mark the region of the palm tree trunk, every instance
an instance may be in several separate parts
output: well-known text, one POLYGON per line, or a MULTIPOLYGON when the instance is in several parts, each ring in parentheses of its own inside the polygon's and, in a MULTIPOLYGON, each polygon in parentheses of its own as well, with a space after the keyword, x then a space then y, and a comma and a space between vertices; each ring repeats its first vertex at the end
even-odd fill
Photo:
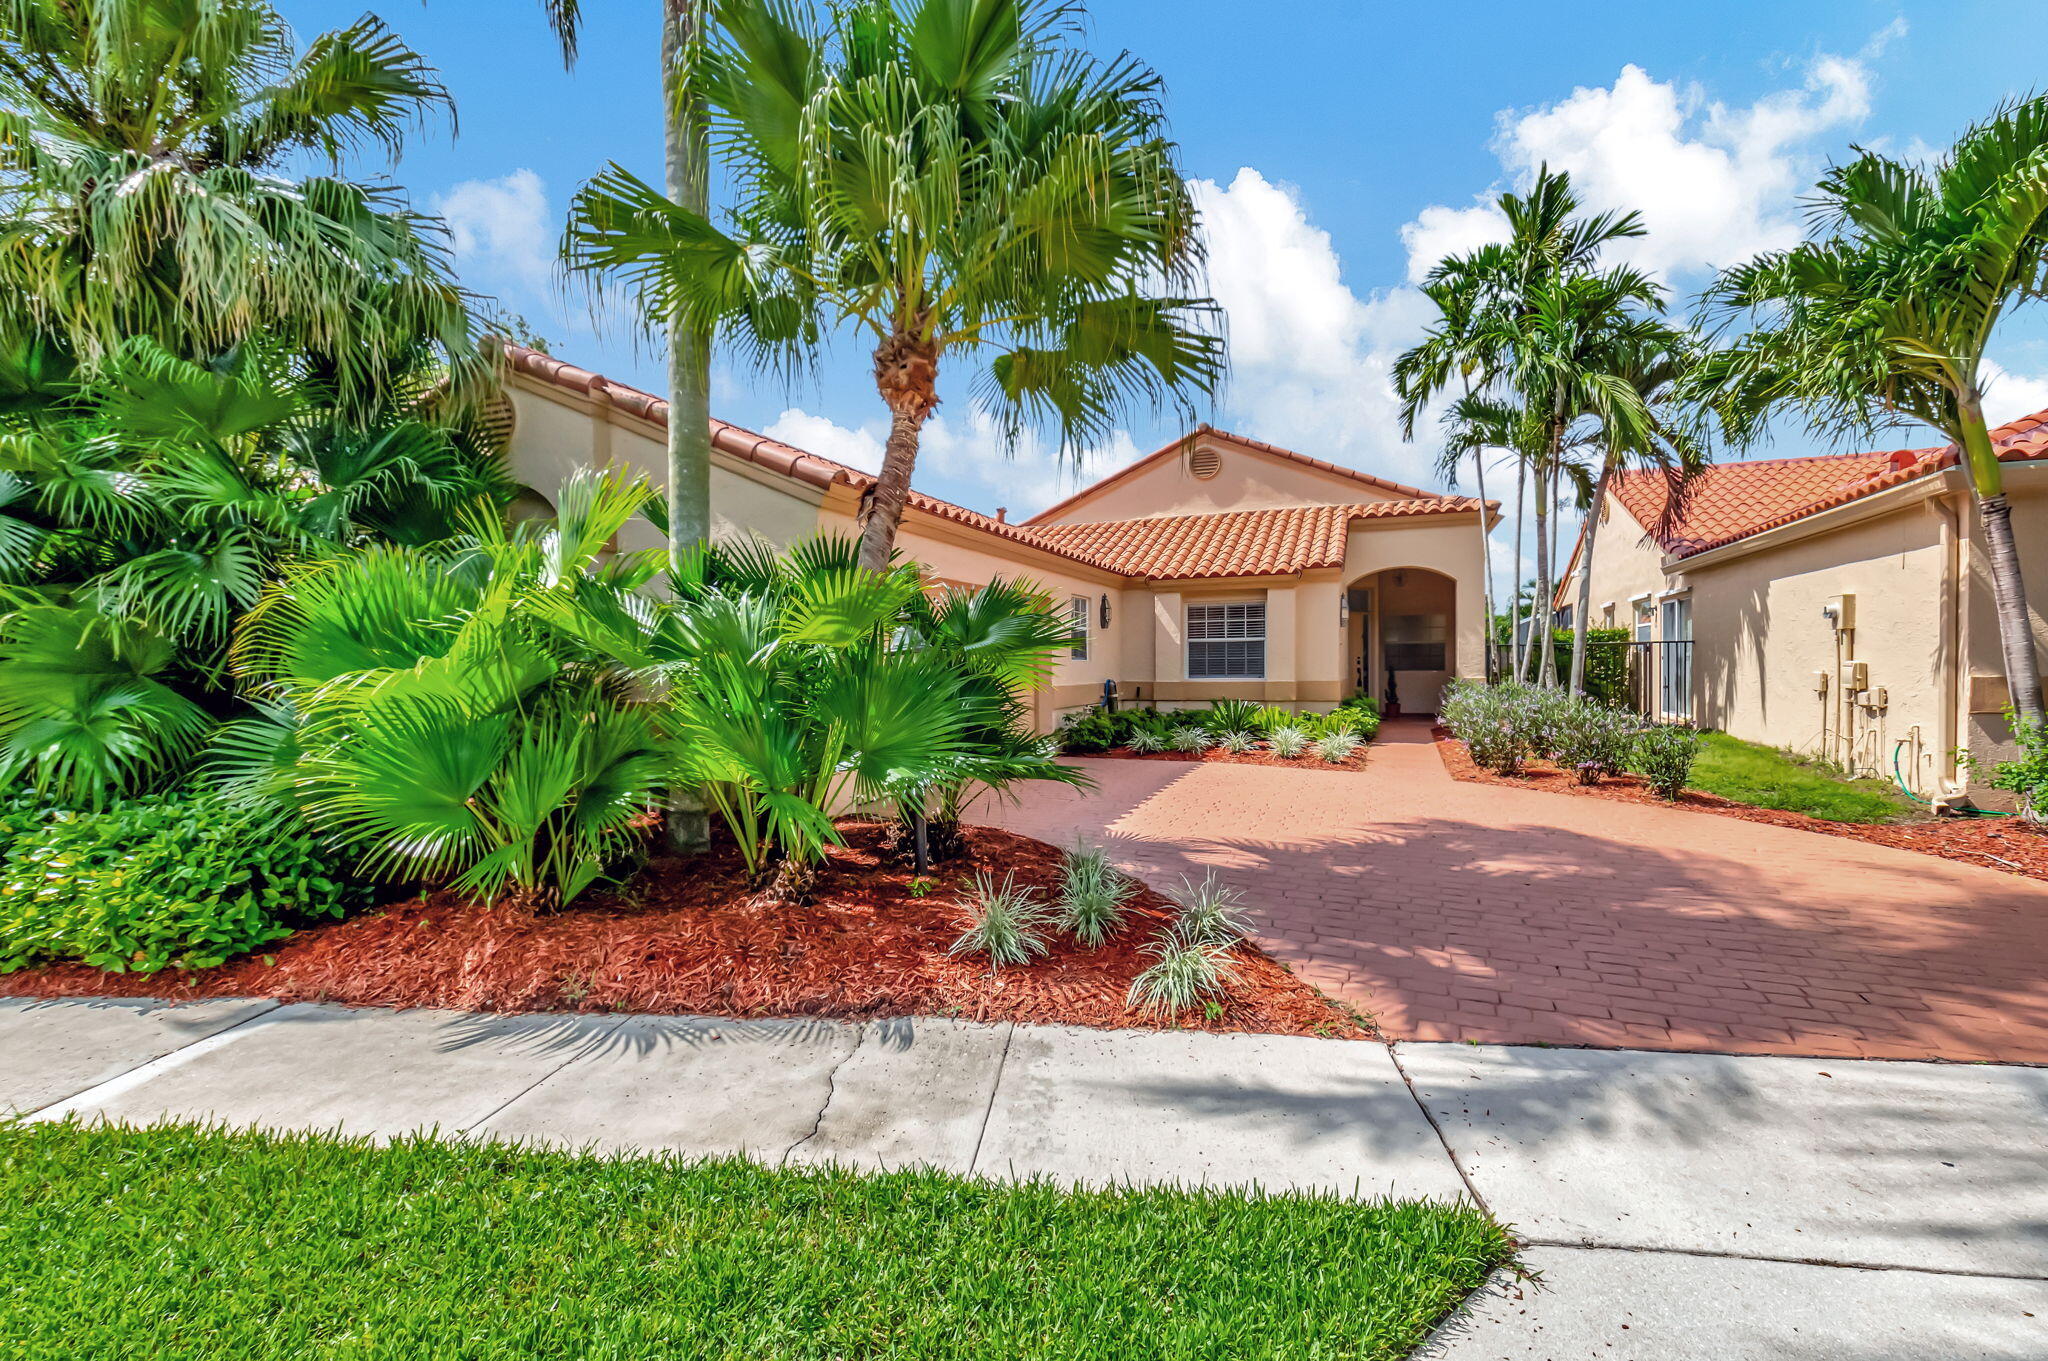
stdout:
POLYGON ((1553 645, 1551 637, 1549 604, 1552 587, 1550 579, 1549 525, 1552 509, 1549 496, 1551 481, 1548 469, 1539 469, 1535 478, 1536 590, 1532 605, 1532 627, 1541 637, 1532 635, 1528 650, 1531 661, 1531 678, 1535 683, 1548 687, 1554 679, 1553 645))
POLYGON ((887 568, 908 497, 923 426, 936 406, 936 355, 929 343, 916 335, 899 332, 877 346, 874 357, 876 386, 891 411, 891 428, 885 445, 883 465, 864 512, 858 560, 860 567, 877 572, 887 568))
POLYGON ((1490 527, 1487 520, 1483 450, 1474 450, 1476 487, 1479 503, 1479 528, 1481 541, 1485 622, 1484 638, 1489 649, 1491 644, 1495 603, 1494 580, 1490 551, 1490 527))
POLYGON ((1514 571, 1509 605, 1510 627, 1510 649, 1513 680, 1523 680, 1524 646, 1521 615, 1521 594, 1524 581, 1523 575, 1526 487, 1528 476, 1528 460, 1517 453, 1517 493, 1516 497, 1514 571))
POLYGON ((1603 502, 1612 472, 1612 464, 1604 461, 1594 489, 1583 530, 1579 566, 1578 595, 1574 621, 1573 653, 1570 684, 1573 693, 1583 695, 1591 597, 1591 573, 1603 502))
MULTIPOLYGON (((670 409, 667 430, 667 507, 671 561, 678 561, 710 538, 710 337, 676 316, 669 320, 670 409)), ((701 33, 698 0, 663 0, 662 44, 666 191, 672 201, 703 216, 709 216, 709 166, 708 121, 702 104, 682 78, 701 33)), ((709 846, 709 818, 695 790, 680 791, 666 818, 668 841, 679 853, 700 853, 709 846)))
POLYGON ((1979 397, 1971 392, 1961 401, 1963 452, 1976 496, 1988 554, 2004 664, 2011 701, 2021 724, 2039 725, 2044 722, 2041 679, 2025 585, 2017 553, 2009 502, 2003 490, 2002 469, 1989 439, 1979 397))

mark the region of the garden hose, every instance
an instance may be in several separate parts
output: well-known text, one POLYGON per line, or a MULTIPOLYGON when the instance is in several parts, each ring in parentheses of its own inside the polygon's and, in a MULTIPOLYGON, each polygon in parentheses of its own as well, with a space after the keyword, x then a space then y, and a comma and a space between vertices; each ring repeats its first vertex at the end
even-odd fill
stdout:
MULTIPOLYGON (((1912 791, 1905 782, 1900 766, 1900 757, 1906 739, 1900 739, 1894 743, 1894 770, 1895 780, 1902 793, 1912 801, 1923 806, 1934 807, 1931 801, 1921 798, 1912 791)), ((2012 813, 1995 810, 1971 809, 1969 816, 2014 816, 2012 813)))

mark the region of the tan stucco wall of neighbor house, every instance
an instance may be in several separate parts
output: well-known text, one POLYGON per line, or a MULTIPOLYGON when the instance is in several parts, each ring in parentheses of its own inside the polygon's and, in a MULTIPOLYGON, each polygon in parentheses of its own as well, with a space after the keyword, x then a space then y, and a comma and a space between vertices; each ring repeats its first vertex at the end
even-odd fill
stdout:
POLYGON ((1742 738, 1819 756, 1856 774, 1890 779, 1895 755, 1899 769, 1922 795, 1936 793, 1952 773, 1953 730, 1944 720, 1951 656, 1940 622, 1947 546, 1941 521, 1920 498, 1873 517, 1735 556, 1703 555, 1673 579, 1674 586, 1690 587, 1693 614, 1694 672, 1699 722, 1742 738), (1843 596, 1852 597, 1852 626, 1838 630, 1822 610, 1843 596))
MULTIPOLYGON (((551 504, 562 482, 579 467, 620 468, 661 488, 666 483, 666 436, 663 427, 617 409, 606 401, 578 395, 515 373, 505 383, 514 418, 507 458, 515 478, 551 504)), ((757 468, 721 451, 714 451, 712 477, 713 538, 723 542, 756 534, 781 547, 818 532, 824 491, 757 468)), ((637 519, 620 535, 620 548, 631 550, 662 546, 662 536, 652 523, 637 519)))
POLYGON ((1397 498, 1396 492, 1252 449, 1221 435, 1205 433, 1195 436, 1188 449, 1216 455, 1217 471, 1209 477, 1197 477, 1190 469, 1190 454, 1178 447, 1029 522, 1055 524, 1151 518, 1222 511, 1266 509, 1302 505, 1359 504, 1397 498))
MULTIPOLYGON (((1988 763, 2012 759, 2018 754, 2004 712, 2009 702, 1987 549, 1974 505, 1966 493, 1958 493, 1961 527, 1969 551, 1960 612, 1964 663, 1959 680, 1960 742, 1976 761, 1988 763)), ((2022 573, 2029 595, 2030 625, 2039 659, 2048 668, 2048 571, 2048 469, 2036 464, 2008 465, 2005 478, 2022 573)), ((1980 804, 2010 808, 2010 799, 1995 791, 1972 789, 1980 804)))
MULTIPOLYGON (((1610 493, 1602 499, 1605 516, 1596 537, 1591 572, 1591 627, 1607 627, 1606 608, 1612 606, 1612 627, 1634 628, 1634 602, 1651 599, 1669 588, 1663 566, 1663 549, 1631 513, 1610 493)), ((1576 570, 1565 582, 1564 603, 1575 610, 1579 596, 1576 570)))

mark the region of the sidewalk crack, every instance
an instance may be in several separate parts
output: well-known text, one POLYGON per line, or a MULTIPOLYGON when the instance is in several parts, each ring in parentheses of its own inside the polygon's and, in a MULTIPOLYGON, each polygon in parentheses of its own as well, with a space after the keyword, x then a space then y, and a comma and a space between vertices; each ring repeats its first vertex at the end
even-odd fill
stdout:
POLYGON ((1017 1022, 1008 1022, 1003 1049, 998 1059, 988 1099, 977 1134, 974 1148, 967 1163, 968 1174, 973 1175, 978 1167, 982 1147, 997 1095, 1005 1072, 1007 1060, 1017 1027, 1017 1022))
POLYGON ((1436 1135, 1454 1169, 1459 1176, 1473 1202, 1496 1223, 1500 1222, 1480 1192, 1468 1171, 1463 1164, 1439 1121, 1416 1089, 1415 1084, 1402 1063, 1395 1041, 1383 1041, 1391 1060, 1408 1091, 1421 1113, 1436 1135))
POLYGON ((863 1024, 856 1033, 854 1041, 845 1054, 833 1064, 826 1074, 826 1092, 810 1130, 786 1149, 783 1156, 784 1163, 799 1149, 816 1137, 822 1129, 823 1122, 836 1095, 836 1082, 839 1071, 855 1056, 868 1035, 868 1026, 863 1024))

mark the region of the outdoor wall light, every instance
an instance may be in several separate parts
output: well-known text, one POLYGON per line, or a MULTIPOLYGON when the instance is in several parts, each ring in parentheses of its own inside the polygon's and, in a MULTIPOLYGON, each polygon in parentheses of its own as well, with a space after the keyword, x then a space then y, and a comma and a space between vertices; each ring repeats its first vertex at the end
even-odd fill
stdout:
POLYGON ((1104 592, 1100 598, 1100 626, 1106 629, 1110 626, 1112 614, 1110 597, 1104 592))

